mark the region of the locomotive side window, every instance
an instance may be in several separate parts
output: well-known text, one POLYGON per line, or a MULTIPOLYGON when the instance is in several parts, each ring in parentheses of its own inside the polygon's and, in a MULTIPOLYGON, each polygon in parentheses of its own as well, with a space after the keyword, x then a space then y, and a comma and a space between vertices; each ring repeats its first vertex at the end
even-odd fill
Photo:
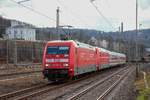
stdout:
POLYGON ((47 47, 47 54, 69 54, 69 47, 65 46, 51 46, 47 47))

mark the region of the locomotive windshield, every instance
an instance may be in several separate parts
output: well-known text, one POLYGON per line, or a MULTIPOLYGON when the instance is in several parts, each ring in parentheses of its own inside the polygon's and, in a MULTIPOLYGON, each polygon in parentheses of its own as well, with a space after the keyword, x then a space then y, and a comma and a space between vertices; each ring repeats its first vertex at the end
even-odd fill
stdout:
POLYGON ((49 46, 47 49, 47 54, 69 54, 69 47, 65 46, 49 46))

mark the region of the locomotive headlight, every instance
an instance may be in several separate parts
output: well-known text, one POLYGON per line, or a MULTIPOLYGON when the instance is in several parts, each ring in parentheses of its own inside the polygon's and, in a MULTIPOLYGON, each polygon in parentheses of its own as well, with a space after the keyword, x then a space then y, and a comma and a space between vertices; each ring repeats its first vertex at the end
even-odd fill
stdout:
POLYGON ((46 67, 50 66, 48 65, 50 64, 45 64, 46 67))
POLYGON ((63 64, 63 66, 68 67, 68 64, 63 64))

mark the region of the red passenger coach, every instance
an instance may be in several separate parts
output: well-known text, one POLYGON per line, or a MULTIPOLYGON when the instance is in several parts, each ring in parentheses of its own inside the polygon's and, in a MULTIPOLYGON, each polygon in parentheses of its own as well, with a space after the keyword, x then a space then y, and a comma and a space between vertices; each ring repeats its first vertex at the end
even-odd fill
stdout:
POLYGON ((100 69, 108 68, 110 65, 109 66, 109 61, 110 55, 108 50, 102 48, 98 48, 99 52, 99 62, 98 60, 100 69))
POLYGON ((96 52, 96 48, 87 44, 81 43, 76 41, 77 46, 76 44, 75 49, 75 57, 74 70, 74 74, 75 76, 78 75, 90 72, 98 70, 97 69, 96 63, 97 57, 96 52))
POLYGON ((45 48, 43 55, 43 75, 49 80, 54 81, 66 78, 72 78, 75 76, 77 76, 82 74, 100 70, 106 68, 110 67, 114 64, 123 64, 126 62, 120 61, 122 60, 118 58, 125 58, 125 55, 118 53, 111 52, 105 49, 91 46, 87 44, 82 43, 77 41, 73 41, 71 40, 69 41, 52 41, 48 42, 45 48), (113 60, 115 59, 116 61, 113 60))

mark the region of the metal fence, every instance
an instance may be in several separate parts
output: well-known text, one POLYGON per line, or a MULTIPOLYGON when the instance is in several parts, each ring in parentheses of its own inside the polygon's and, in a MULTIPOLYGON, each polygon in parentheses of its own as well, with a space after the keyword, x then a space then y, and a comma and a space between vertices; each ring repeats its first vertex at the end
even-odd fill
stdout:
POLYGON ((36 63, 41 63, 42 61, 42 55, 44 47, 46 42, 36 41, 37 42, 32 41, 16 40, 0 40, 0 64, 21 64, 36 63))
MULTIPOLYGON (((0 40, 0 64, 30 64, 41 63, 42 61, 42 55, 44 47, 46 43, 47 42, 39 41, 32 41, 16 40, 0 40)), ((126 54, 127 56, 128 61, 133 61, 131 60, 135 59, 136 52, 135 51, 135 44, 134 42, 130 42, 128 43, 126 42, 121 45, 123 46, 118 46, 121 48, 117 49, 121 52, 126 54)), ((144 48, 143 45, 138 45, 138 54, 139 58, 141 58, 144 52, 144 48)))

